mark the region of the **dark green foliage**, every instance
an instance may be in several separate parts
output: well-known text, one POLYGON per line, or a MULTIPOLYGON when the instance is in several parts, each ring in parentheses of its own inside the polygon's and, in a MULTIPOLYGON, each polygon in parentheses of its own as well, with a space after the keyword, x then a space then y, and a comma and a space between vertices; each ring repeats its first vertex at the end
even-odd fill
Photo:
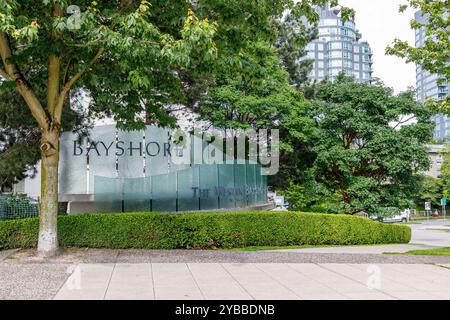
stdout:
POLYGON ((444 194, 444 180, 439 178, 424 177, 421 183, 420 187, 419 192, 416 199, 416 204, 419 205, 421 210, 424 210, 424 202, 431 202, 433 207, 440 207, 440 201, 444 194))
POLYGON ((276 44, 276 53, 280 58, 282 66, 289 74, 289 83, 299 89, 305 91, 310 81, 308 77, 311 70, 312 70, 314 60, 310 59, 302 59, 306 54, 306 47, 308 43, 317 38, 318 34, 317 25, 309 26, 304 19, 300 19, 290 14, 283 19, 275 24, 278 29, 279 34, 279 38, 276 44))
MULTIPOLYGON (((387 225, 364 218, 351 216, 291 212, 287 213, 261 212, 232 212, 228 213, 199 213, 180 215, 149 213, 115 214, 97 214, 60 216, 58 220, 59 241, 62 247, 81 247, 123 249, 130 248, 153 249, 194 249, 236 248, 251 246, 328 245, 351 245, 397 243, 408 243, 410 239, 410 228, 406 226, 387 225)), ((31 218, 19 220, 0 222, 0 249, 36 247, 39 219, 31 218)))
POLYGON ((390 207, 405 208, 409 207, 417 192, 420 182, 420 173, 428 170, 430 163, 425 145, 431 138, 433 128, 428 111, 415 101, 413 91, 394 96, 392 90, 379 83, 368 85, 355 83, 352 79, 342 75, 333 83, 324 83, 319 86, 311 110, 311 115, 316 121, 316 136, 313 149, 317 156, 314 162, 313 171, 317 181, 327 190, 329 197, 339 194, 340 212, 353 213, 364 211, 370 214, 378 214, 380 207, 390 207), (405 115, 410 119, 415 118, 416 123, 408 123, 400 119, 405 115))

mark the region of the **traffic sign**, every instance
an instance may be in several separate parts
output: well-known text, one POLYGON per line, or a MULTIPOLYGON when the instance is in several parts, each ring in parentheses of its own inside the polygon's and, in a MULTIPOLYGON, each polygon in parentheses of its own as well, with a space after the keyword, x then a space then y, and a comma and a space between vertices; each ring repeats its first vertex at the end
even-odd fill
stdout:
POLYGON ((430 211, 431 209, 431 202, 425 202, 425 211, 430 211))
POLYGON ((447 200, 444 196, 441 200, 441 206, 444 206, 445 208, 447 201, 447 200))

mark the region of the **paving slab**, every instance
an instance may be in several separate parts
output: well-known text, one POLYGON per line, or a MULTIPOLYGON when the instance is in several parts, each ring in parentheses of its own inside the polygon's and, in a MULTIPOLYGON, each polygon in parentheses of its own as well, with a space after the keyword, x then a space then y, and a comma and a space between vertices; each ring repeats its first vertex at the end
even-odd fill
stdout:
POLYGON ((265 272, 258 268, 253 264, 223 264, 223 266, 232 277, 256 300, 281 300, 285 299, 290 300, 298 300, 302 298, 288 287, 284 285, 265 272))
POLYGON ((155 298, 159 300, 164 300, 168 299, 173 300, 201 300, 205 299, 198 285, 192 275, 187 265, 183 263, 163 263, 165 264, 156 263, 151 265, 152 267, 153 282, 154 286, 155 298))
POLYGON ((124 264, 116 264, 105 295, 105 300, 151 300, 155 298, 151 268, 151 264, 134 264, 126 263, 124 264))
MULTIPOLYGON (((402 265, 401 267, 397 265, 385 265, 376 266, 379 270, 380 282, 381 290, 399 299, 450 299, 450 272, 443 272, 438 266, 424 265, 402 265), (409 289, 399 289, 399 287, 406 287, 409 289)), ((360 265, 352 265, 355 269, 364 270, 364 266, 360 265)))
POLYGON ((324 267, 327 265, 314 265, 290 264, 291 267, 308 278, 312 278, 334 291, 342 295, 347 299, 357 299, 361 297, 370 295, 379 299, 391 299, 392 297, 379 290, 370 289, 366 282, 359 281, 351 276, 347 276, 346 274, 338 273, 332 268, 324 267))
POLYGON ((101 300, 105 299, 106 294, 115 266, 116 265, 107 263, 103 264, 81 264, 73 266, 71 275, 61 289, 55 296, 55 300, 101 300))
POLYGON ((189 263, 188 267, 200 290, 206 299, 211 300, 250 300, 253 298, 233 277, 224 267, 222 264, 209 264, 189 263))
POLYGON ((345 296, 325 285, 313 278, 308 277, 286 264, 257 264, 256 267, 272 277, 274 279, 292 291, 301 299, 322 299, 326 300, 333 299, 345 299, 345 296))

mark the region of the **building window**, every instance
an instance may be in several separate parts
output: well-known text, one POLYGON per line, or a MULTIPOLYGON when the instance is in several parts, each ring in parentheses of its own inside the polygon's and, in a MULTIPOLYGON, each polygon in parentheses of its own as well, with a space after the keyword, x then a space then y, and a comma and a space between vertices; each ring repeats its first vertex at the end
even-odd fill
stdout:
POLYGON ((353 51, 353 49, 352 44, 348 43, 349 42, 344 42, 343 44, 343 48, 344 50, 353 51))
POLYGON ((341 67, 343 66, 342 61, 343 60, 332 60, 331 63, 331 67, 341 67))
POLYGON ((331 58, 342 58, 342 52, 340 51, 332 51, 331 54, 331 58))
POLYGON ((352 68, 352 62, 348 60, 344 60, 343 62, 343 66, 347 68, 352 68))

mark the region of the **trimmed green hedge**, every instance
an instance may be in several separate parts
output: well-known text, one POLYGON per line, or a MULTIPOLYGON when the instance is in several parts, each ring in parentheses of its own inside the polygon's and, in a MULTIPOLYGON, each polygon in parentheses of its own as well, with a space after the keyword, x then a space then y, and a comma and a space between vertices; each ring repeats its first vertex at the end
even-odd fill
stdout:
MULTIPOLYGON (((150 213, 106 214, 95 214, 58 216, 59 243, 63 247, 83 247, 121 249, 130 248, 155 249, 193 248, 209 249, 218 248, 237 248, 251 246, 329 245, 347 245, 405 243, 410 242, 411 232, 409 226, 404 226, 384 224, 359 217, 342 215, 284 212, 225 212, 221 213, 196 213, 179 215, 150 213)), ((39 222, 36 218, 8 221, 0 221, 0 249, 36 247, 39 222)))

